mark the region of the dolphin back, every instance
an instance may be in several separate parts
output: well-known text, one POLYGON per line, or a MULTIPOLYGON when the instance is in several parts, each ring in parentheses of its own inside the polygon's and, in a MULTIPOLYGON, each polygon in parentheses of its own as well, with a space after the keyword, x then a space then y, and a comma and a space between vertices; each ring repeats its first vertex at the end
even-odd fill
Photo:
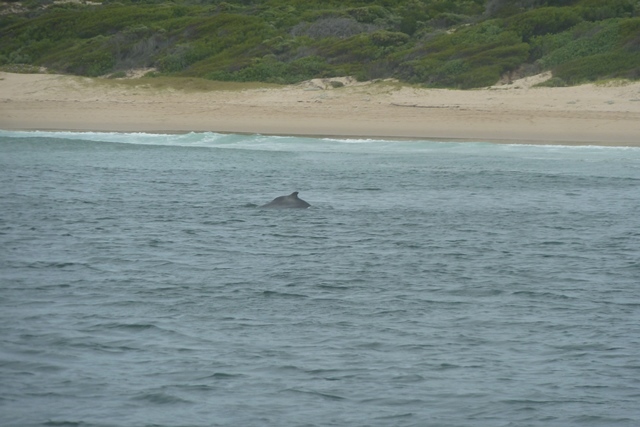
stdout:
POLYGON ((311 206, 310 204, 303 200, 298 197, 298 192, 294 192, 289 195, 276 197, 274 200, 267 204, 260 206, 260 208, 283 209, 305 209, 311 206))

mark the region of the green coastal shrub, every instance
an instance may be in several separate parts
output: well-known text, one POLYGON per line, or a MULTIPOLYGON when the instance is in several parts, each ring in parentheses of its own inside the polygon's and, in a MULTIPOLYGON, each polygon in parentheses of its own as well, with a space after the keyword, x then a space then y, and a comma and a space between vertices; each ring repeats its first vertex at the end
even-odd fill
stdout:
POLYGON ((553 49, 546 48, 547 54, 542 56, 538 61, 542 67, 548 69, 569 61, 575 59, 608 52, 616 48, 621 43, 621 34, 619 20, 609 20, 598 23, 585 22, 562 34, 542 37, 541 40, 543 44, 545 38, 549 39, 556 38, 555 43, 552 42, 553 49))
POLYGON ((111 71, 115 63, 115 59, 108 52, 102 51, 96 51, 85 54, 76 61, 70 64, 67 70, 68 71, 74 74, 92 77, 97 77, 106 74, 111 71))
POLYGON ((45 66, 53 71, 95 76, 107 75, 133 68, 155 66, 161 76, 213 78, 227 80, 256 80, 283 83, 291 83, 310 78, 352 75, 359 79, 392 77, 432 86, 470 88, 493 84, 505 73, 517 70, 553 70, 566 83, 615 76, 637 77, 637 54, 640 50, 640 3, 636 0, 346 0, 226 0, 104 0, 101 5, 83 3, 54 5, 52 0, 46 0, 48 7, 35 0, 22 1, 21 13, 0 15, 0 62, 6 65, 24 63, 33 67, 45 66))
POLYGON ((401 73, 406 79, 416 83, 423 83, 430 86, 468 88, 490 85, 498 81, 503 73, 513 70, 522 64, 529 57, 529 46, 515 32, 502 30, 496 22, 489 22, 475 26, 463 28, 452 34, 441 34, 409 53, 406 57, 413 58, 400 67, 401 73))
POLYGON ((236 70, 230 69, 215 71, 208 74, 207 78, 212 80, 231 81, 241 81, 245 82, 258 81, 271 83, 286 84, 295 83, 317 77, 327 77, 331 76, 330 70, 328 65, 323 58, 317 57, 307 57, 299 59, 289 63, 279 61, 271 55, 254 61, 241 69, 236 70))
POLYGON ((577 59, 564 63, 553 69, 554 76, 562 79, 570 85, 574 85, 606 78, 613 78, 617 77, 637 79, 640 75, 640 53, 631 54, 621 51, 614 51, 577 59))
POLYGON ((394 32, 382 30, 370 34, 370 38, 373 43, 378 46, 399 46, 404 44, 408 42, 410 38, 407 34, 400 32, 394 32))
POLYGON ((579 5, 578 11, 584 19, 591 21, 596 21, 614 18, 619 18, 632 17, 637 10, 638 4, 636 0, 582 0, 579 5))
POLYGON ((474 69, 455 77, 453 86, 462 89, 469 89, 489 86, 495 84, 502 74, 502 67, 498 66, 483 66, 474 68, 474 69))
POLYGON ((627 43, 632 42, 640 37, 640 17, 636 18, 620 20, 620 35, 623 40, 627 43))
POLYGON ((574 26, 582 20, 579 14, 570 8, 564 8, 545 7, 533 10, 511 17, 508 22, 508 28, 520 35, 525 42, 529 41, 532 37, 542 35, 559 33, 574 26))
POLYGON ((556 77, 566 84, 573 85, 605 78, 619 77, 637 79, 640 74, 640 18, 621 19, 615 18, 597 22, 583 22, 560 34, 543 36, 532 40, 532 44, 537 54, 543 54, 536 61, 542 69, 551 69, 556 77))
POLYGON ((363 23, 369 23, 371 24, 383 19, 389 17, 390 13, 382 6, 375 5, 373 6, 369 6, 353 8, 347 10, 347 13, 357 21, 363 23))

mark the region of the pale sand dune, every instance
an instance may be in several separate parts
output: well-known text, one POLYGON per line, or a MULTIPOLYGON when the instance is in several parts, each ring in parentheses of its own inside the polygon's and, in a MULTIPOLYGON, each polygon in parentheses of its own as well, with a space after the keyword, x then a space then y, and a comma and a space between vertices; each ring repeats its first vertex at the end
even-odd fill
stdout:
POLYGON ((110 84, 91 79, 47 74, 22 74, 0 73, 0 130, 51 130, 141 132, 176 132, 203 131, 292 135, 386 138, 411 138, 559 144, 579 144, 640 146, 640 82, 605 86, 592 85, 564 88, 531 88, 540 77, 524 79, 508 85, 468 91, 413 88, 389 82, 357 83, 345 78, 346 87, 332 88, 328 81, 317 80, 298 85, 278 88, 190 92, 151 88, 141 79, 138 86, 110 84))

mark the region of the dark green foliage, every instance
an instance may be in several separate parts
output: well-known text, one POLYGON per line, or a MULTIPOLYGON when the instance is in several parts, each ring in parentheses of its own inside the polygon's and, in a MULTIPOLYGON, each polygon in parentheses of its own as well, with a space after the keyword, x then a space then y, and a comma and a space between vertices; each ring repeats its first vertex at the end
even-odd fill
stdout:
POLYGON ((539 62, 544 68, 551 68, 571 60, 607 52, 612 50, 621 43, 621 37, 620 26, 618 20, 610 20, 597 23, 585 22, 575 27, 569 31, 554 35, 549 35, 538 38, 533 41, 538 49, 537 53, 540 57, 539 62))
POLYGON ((97 77, 110 71, 115 63, 115 60, 109 52, 101 50, 88 52, 79 57, 77 61, 75 61, 68 65, 67 69, 65 70, 74 74, 84 75, 92 77, 97 77))
MULTIPOLYGON (((494 17, 503 18, 513 16, 531 9, 537 6, 539 6, 544 3, 536 0, 487 0, 485 7, 485 15, 489 17, 496 18, 494 17)), ((551 6, 559 6, 558 4, 548 5, 551 6)), ((564 4, 560 4, 561 7, 564 4)))
POLYGON ((500 78, 503 73, 513 70, 525 61, 529 55, 529 45, 522 42, 516 33, 508 31, 504 31, 494 22, 489 21, 483 24, 463 28, 452 34, 443 34, 431 40, 412 52, 409 56, 419 58, 406 62, 405 74, 407 79, 433 86, 468 88, 493 84, 500 78))
POLYGON ((640 3, 636 0, 229 0, 103 0, 102 5, 56 4, 51 1, 21 1, 21 13, 0 14, 0 65, 7 67, 22 64, 47 67, 55 71, 91 76, 122 76, 125 70, 142 67, 156 67, 158 76, 206 77, 210 79, 293 83, 312 78, 351 75, 361 79, 393 77, 437 87, 473 88, 494 84, 503 74, 518 70, 553 70, 556 84, 573 84, 600 78, 615 77, 637 78, 640 73, 640 3))
POLYGON ((344 39, 359 34, 373 31, 376 27, 370 24, 363 24, 350 17, 338 17, 323 17, 311 23, 303 22, 293 28, 291 34, 295 36, 307 36, 314 39, 321 39, 330 37, 344 39))
POLYGON ((213 80, 230 81, 259 81, 271 83, 286 84, 295 83, 317 77, 325 77, 331 75, 327 72, 329 68, 324 59, 317 57, 307 57, 288 63, 278 61, 275 57, 269 56, 256 60, 248 66, 236 71, 216 71, 205 76, 213 80))
POLYGON ((615 18, 597 22, 584 22, 562 33, 532 39, 533 49, 536 53, 535 59, 542 69, 551 69, 556 77, 566 84, 577 84, 602 78, 623 77, 636 79, 640 69, 640 18, 624 19, 615 18))
POLYGON ((509 28, 522 36, 524 41, 528 41, 534 36, 538 36, 558 33, 572 27, 581 21, 581 17, 573 9, 552 7, 545 7, 526 12, 515 16, 509 19, 509 28))
POLYGON ((389 17, 390 13, 382 6, 370 6, 366 7, 361 7, 350 9, 346 12, 357 21, 363 23, 367 23, 372 24, 377 21, 382 20, 389 17))
POLYGON ((370 38, 373 43, 378 46, 401 46, 405 44, 409 41, 410 38, 407 34, 400 32, 383 31, 378 31, 371 34, 370 38))
POLYGON ((640 16, 639 18, 629 19, 624 20, 620 22, 620 36, 626 41, 637 39, 640 34, 640 16))
POLYGON ((596 21, 619 17, 632 17, 636 11, 637 4, 637 0, 583 0, 579 5, 578 10, 585 20, 596 21))
POLYGON ((554 69, 554 76, 562 79, 570 85, 578 84, 605 78, 617 78, 615 77, 636 79, 640 77, 640 53, 629 54, 625 52, 615 51, 616 52, 604 53, 590 56, 570 61, 559 66, 554 69))

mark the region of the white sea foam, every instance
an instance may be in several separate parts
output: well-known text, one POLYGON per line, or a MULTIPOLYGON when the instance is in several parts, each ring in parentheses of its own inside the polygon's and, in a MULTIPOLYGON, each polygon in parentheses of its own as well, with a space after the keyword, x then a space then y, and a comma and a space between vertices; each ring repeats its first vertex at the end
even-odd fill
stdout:
POLYGON ((520 144, 493 144, 481 141, 473 142, 460 142, 429 140, 392 140, 365 138, 318 138, 291 136, 271 136, 255 134, 226 134, 210 132, 197 132, 174 134, 102 132, 0 131, 0 137, 27 138, 31 137, 42 138, 61 138, 69 140, 76 140, 144 145, 194 147, 266 151, 311 152, 384 153, 407 153, 426 154, 431 152, 458 153, 474 153, 498 156, 507 156, 513 154, 517 156, 527 155, 545 158, 561 158, 578 155, 588 159, 601 160, 602 156, 614 158, 624 156, 628 153, 640 152, 639 147, 580 146, 520 144))

